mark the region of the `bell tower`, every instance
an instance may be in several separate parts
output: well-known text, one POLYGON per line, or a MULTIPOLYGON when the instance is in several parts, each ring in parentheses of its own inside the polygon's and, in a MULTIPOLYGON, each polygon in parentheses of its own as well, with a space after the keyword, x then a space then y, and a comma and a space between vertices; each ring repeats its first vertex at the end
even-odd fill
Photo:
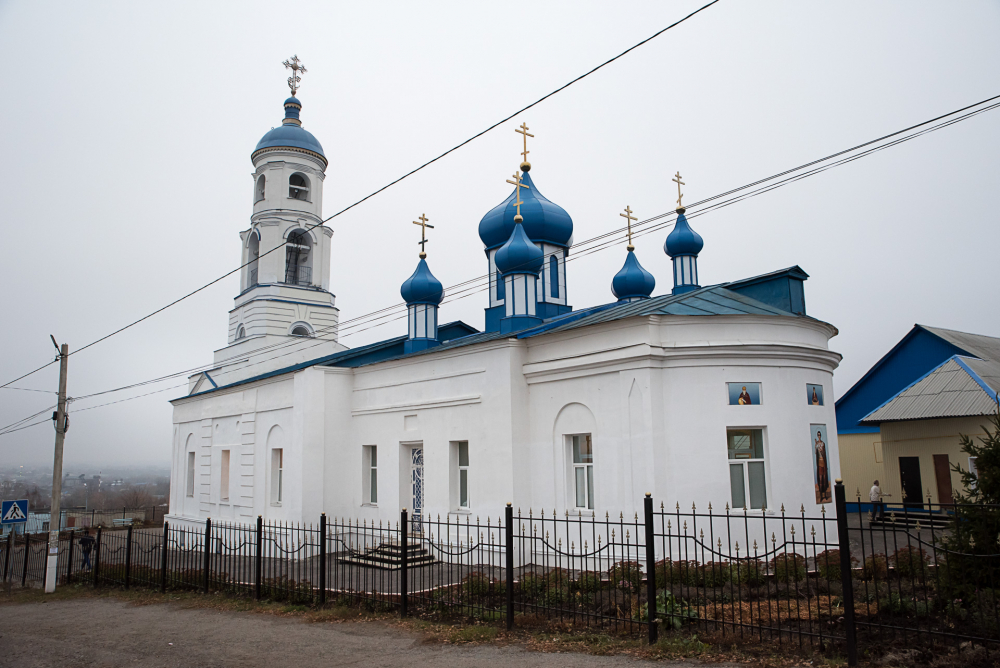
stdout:
MULTIPOLYGON (((229 318, 228 346, 215 352, 216 364, 228 364, 249 360, 253 371, 234 375, 251 376, 345 349, 337 342, 339 314, 329 283, 331 238, 334 232, 323 224, 322 203, 325 172, 328 163, 320 142, 301 125, 302 103, 296 96, 305 68, 296 56, 283 64, 293 72, 288 82, 292 95, 283 102, 284 116, 281 123, 263 136, 252 153, 252 212, 249 229, 241 232, 241 257, 240 290, 229 318)), ((218 384, 227 384, 236 380, 230 370, 218 384)))

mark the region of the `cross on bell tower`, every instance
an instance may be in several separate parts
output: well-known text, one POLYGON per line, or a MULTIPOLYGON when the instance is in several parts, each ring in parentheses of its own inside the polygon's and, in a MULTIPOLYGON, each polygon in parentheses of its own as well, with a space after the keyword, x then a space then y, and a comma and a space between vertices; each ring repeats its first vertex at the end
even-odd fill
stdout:
POLYGON ((305 67, 298 58, 296 54, 291 59, 283 61, 283 65, 287 68, 292 70, 292 76, 288 78, 288 85, 291 90, 291 93, 293 97, 295 96, 301 81, 300 73, 305 74, 307 71, 305 67))

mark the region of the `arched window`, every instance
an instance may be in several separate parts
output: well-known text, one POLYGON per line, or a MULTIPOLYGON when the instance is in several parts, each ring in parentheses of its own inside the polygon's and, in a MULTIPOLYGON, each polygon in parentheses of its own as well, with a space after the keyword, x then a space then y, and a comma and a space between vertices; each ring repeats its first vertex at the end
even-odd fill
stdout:
POLYGON ((307 231, 300 229, 295 229, 288 235, 286 246, 286 268, 285 283, 297 285, 311 285, 311 260, 310 255, 311 241, 307 231))
POLYGON ((244 325, 240 325, 237 331, 236 338, 236 340, 240 340, 246 337, 246 333, 244 325))
POLYGON ((255 229, 251 231, 248 241, 247 270, 247 288, 258 285, 258 269, 259 247, 259 231, 255 229))
POLYGON ((265 190, 266 178, 263 174, 258 177, 255 186, 255 196, 254 203, 261 201, 265 199, 265 190))
POLYGON ((307 201, 309 200, 309 181, 302 173, 294 173, 289 180, 289 198, 307 201))
POLYGON ((499 271, 496 274, 497 290, 496 288, 497 296, 498 300, 505 300, 505 285, 503 277, 499 271))
POLYGON ((549 262, 550 293, 553 298, 559 298, 559 273, 558 260, 554 254, 550 255, 549 262))
POLYGON ((293 327, 291 331, 291 335, 294 336, 309 337, 313 335, 309 327, 303 324, 300 324, 293 327))

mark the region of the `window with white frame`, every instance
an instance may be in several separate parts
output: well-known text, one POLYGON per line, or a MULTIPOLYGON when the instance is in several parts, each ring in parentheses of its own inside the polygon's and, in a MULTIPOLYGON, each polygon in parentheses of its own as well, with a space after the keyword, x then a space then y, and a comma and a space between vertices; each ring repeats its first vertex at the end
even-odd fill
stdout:
POLYGON ((230 497, 230 477, 231 451, 227 449, 221 451, 220 482, 220 502, 228 502, 230 497))
POLYGON ((377 473, 378 465, 377 446, 373 445, 369 446, 364 446, 363 457, 363 464, 364 468, 363 479, 363 498, 365 504, 377 505, 378 497, 378 477, 377 473))
POLYGON ((275 505, 280 505, 283 498, 283 448, 273 448, 271 451, 271 488, 270 493, 271 499, 271 503, 275 505))
POLYGON ((572 463, 572 469, 575 508, 580 509, 594 510, 594 466, 592 438, 590 434, 571 435, 572 463))
POLYGON ((732 504, 733 509, 763 509, 767 506, 763 434, 763 429, 727 429, 727 438, 732 504))
POLYGON ((457 443, 458 454, 458 486, 459 508, 467 510, 470 506, 468 471, 469 467, 469 445, 467 441, 461 441, 457 443))
POLYGON ((187 453, 187 467, 186 490, 186 497, 193 497, 195 488, 195 469, 196 453, 192 451, 187 453))

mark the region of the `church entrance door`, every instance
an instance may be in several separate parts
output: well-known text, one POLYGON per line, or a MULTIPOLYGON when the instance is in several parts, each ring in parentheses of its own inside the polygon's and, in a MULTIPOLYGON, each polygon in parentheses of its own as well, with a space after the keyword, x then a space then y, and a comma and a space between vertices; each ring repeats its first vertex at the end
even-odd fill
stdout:
POLYGON ((423 466, 423 451, 422 447, 415 447, 410 450, 411 456, 411 506, 412 510, 411 519, 411 531, 414 533, 421 533, 422 529, 422 517, 424 505, 423 466))

